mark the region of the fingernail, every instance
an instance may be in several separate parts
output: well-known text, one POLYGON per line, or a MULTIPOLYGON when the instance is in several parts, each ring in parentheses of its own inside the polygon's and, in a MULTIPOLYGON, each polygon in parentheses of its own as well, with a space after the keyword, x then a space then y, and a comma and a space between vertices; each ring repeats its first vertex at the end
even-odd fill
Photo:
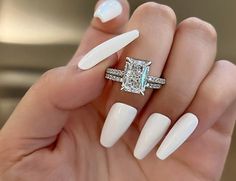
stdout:
POLYGON ((93 67, 99 63, 113 54, 117 52, 126 46, 139 37, 139 31, 137 30, 133 30, 117 36, 113 38, 108 40, 94 48, 90 51, 84 56, 83 57, 78 64, 78 67, 83 70, 85 70, 89 69, 93 67))
POLYGON ((125 104, 121 103, 115 103, 111 108, 108 114, 103 127, 100 140, 101 144, 105 147, 112 147, 126 131, 132 123, 135 118, 137 111, 135 108, 125 104))
POLYGON ((107 22, 115 18, 121 14, 122 12, 122 6, 118 0, 106 0, 101 4, 99 5, 94 14, 94 17, 96 17, 100 19, 103 23, 107 22))
POLYGON ((198 119, 194 114, 190 113, 186 113, 178 120, 170 131, 165 138, 159 148, 156 153, 157 157, 163 160, 165 159, 180 147, 189 137, 194 131, 196 128, 198 124, 198 119))
POLYGON ((168 129, 170 125, 171 121, 168 117, 158 113, 153 113, 148 119, 141 132, 134 151, 134 156, 138 159, 142 159, 155 147, 165 134, 168 129))

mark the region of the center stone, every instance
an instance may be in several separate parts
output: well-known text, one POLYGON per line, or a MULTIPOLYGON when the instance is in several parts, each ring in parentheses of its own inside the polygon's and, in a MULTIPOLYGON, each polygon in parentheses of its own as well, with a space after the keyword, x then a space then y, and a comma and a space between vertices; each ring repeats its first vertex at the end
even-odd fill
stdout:
POLYGON ((122 83, 122 87, 121 89, 128 92, 136 93, 144 95, 146 85, 147 81, 147 77, 149 72, 151 62, 142 61, 127 57, 126 62, 123 79, 122 83))

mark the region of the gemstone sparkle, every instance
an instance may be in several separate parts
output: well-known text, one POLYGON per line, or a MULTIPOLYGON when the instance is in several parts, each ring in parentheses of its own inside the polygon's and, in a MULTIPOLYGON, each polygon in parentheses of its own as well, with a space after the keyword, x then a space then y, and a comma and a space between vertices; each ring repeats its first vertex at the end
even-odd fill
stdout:
POLYGON ((123 79, 121 90, 123 90, 129 92, 140 94, 144 95, 145 90, 147 81, 148 73, 149 75, 150 65, 151 63, 149 62, 138 60, 131 58, 127 57, 126 62, 123 79))

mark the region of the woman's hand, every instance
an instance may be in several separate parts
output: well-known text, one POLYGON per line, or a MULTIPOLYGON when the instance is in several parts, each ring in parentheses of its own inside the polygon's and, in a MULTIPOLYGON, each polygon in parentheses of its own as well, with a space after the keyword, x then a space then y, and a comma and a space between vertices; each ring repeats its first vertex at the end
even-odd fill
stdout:
POLYGON ((120 0, 123 8, 122 14, 108 22, 102 23, 98 18, 94 18, 84 37, 76 54, 67 66, 56 68, 45 73, 37 83, 31 87, 7 122, 0 133, 0 180, 48 181, 57 180, 79 180, 84 181, 91 180, 112 181, 119 180, 128 181, 133 180, 168 181, 179 180, 183 181, 206 180, 219 180, 221 175, 229 148, 236 115, 236 86, 235 82, 236 74, 236 66, 225 60, 215 62, 217 42, 215 29, 208 23, 196 18, 188 18, 176 26, 176 18, 174 12, 169 7, 154 3, 147 3, 138 7, 130 19, 128 4, 125 0, 120 0), (194 133, 188 141, 166 160, 162 161, 155 156, 155 152, 151 152, 144 160, 138 160, 132 155, 136 142, 145 122, 152 113, 160 113, 169 117, 173 124, 186 112, 194 113, 199 118, 199 123, 194 133), (162 73, 168 83, 158 91, 147 90, 144 96, 125 93, 120 91, 120 85, 116 83, 112 84, 104 79, 105 68, 112 66, 123 69, 125 56, 135 57, 152 61, 151 74, 159 77, 162 73), (99 142, 102 127, 111 106, 118 101, 137 108, 138 113, 135 122, 117 144, 109 149, 102 147, 99 142), (76 65, 83 56, 92 48, 116 35, 137 28, 140 32, 140 37, 120 53, 110 57, 90 70, 80 71, 76 65))

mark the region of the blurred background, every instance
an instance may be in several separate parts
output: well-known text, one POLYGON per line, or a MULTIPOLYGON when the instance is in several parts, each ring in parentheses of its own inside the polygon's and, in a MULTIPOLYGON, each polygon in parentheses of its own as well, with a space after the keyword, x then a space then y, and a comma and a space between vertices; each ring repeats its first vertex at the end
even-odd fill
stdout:
MULTIPOLYGON (((51 68, 65 64, 71 58, 79 44, 82 35, 92 18, 94 6, 97 0, 4 0, 0 0, 0 128, 8 118, 18 102, 28 89, 38 78, 42 73, 51 68)), ((185 18, 192 16, 196 16, 208 21, 214 25, 218 33, 219 42, 217 59, 227 59, 236 62, 236 38, 235 34, 236 30, 236 20, 235 22, 236 13, 235 9, 236 5, 236 0, 230 0, 225 1, 219 0, 200 0, 196 1, 182 0, 158 0, 156 2, 168 5, 174 9, 177 15, 179 22, 185 18)), ((236 175, 235 171, 236 163, 236 135, 235 133, 223 176, 222 181, 235 181, 236 175)), ((148 1, 143 0, 130 0, 132 12, 137 6, 148 1)))

